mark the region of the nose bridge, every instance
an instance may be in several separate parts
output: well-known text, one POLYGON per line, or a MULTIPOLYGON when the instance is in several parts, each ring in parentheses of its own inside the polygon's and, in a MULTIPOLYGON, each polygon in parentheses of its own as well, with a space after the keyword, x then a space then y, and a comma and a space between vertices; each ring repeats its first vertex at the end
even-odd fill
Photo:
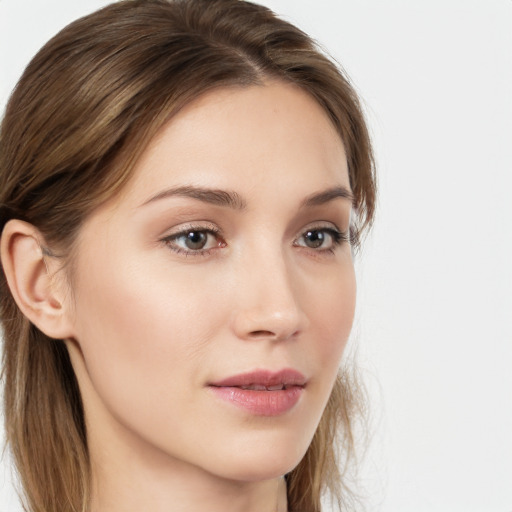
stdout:
POLYGON ((239 289, 235 320, 235 329, 239 337, 248 339, 261 338, 269 338, 277 340, 287 339, 305 328, 306 323, 304 313, 301 309, 296 278, 291 258, 280 244, 265 244, 265 246, 251 252, 251 256, 244 259, 241 281, 239 289))

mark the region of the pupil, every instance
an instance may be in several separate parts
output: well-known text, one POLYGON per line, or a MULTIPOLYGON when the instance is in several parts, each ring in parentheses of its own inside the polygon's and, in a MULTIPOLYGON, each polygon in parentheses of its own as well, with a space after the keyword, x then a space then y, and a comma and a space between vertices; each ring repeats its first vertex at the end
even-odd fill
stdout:
POLYGON ((323 244, 324 240, 324 234, 320 231, 310 231, 305 235, 306 241, 306 245, 311 248, 317 248, 321 246, 323 244))
POLYGON ((202 249, 206 244, 207 237, 205 233, 201 232, 188 232, 186 239, 186 244, 189 249, 202 249))

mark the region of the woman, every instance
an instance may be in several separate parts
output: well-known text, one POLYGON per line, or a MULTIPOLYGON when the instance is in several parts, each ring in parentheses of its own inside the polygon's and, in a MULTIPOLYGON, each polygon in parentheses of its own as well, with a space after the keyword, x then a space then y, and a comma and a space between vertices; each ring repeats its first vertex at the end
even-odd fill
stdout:
POLYGON ((352 429, 358 390, 338 369, 353 320, 355 300, 353 250, 374 216, 375 188, 370 141, 356 95, 345 78, 304 33, 256 4, 234 0, 131 0, 118 2, 70 25, 48 43, 30 63, 8 104, 0 135, 0 210, 6 430, 30 511, 301 511, 319 511, 321 493, 329 488, 347 502, 346 482, 337 471, 335 437, 340 432, 345 469, 353 448, 352 429))

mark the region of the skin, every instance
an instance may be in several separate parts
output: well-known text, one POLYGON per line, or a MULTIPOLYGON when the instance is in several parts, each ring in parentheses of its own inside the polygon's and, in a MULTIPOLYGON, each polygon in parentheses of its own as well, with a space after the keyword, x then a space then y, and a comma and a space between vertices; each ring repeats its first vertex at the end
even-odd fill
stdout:
MULTIPOLYGON (((322 108, 313 99, 293 85, 273 82, 260 86, 224 89, 205 94, 182 110, 165 127, 142 156, 133 177, 122 193, 94 212, 79 234, 72 276, 65 287, 56 279, 37 284, 40 303, 51 298, 59 308, 59 328, 66 330, 67 345, 83 396, 93 473, 92 512, 198 512, 254 512, 286 510, 286 490, 282 476, 297 466, 310 444, 332 388, 353 321, 356 287, 350 242, 334 243, 333 231, 348 232, 352 202, 338 190, 351 192, 343 143, 322 108), (217 398, 207 384, 227 377, 258 369, 278 370, 291 367, 306 375, 307 383, 296 406, 280 416, 258 416, 217 398), (228 191, 236 204, 213 204, 210 196, 191 194, 192 187, 228 191), (203 249, 191 248, 184 235, 192 231, 207 243, 203 249), (311 197, 336 188, 336 192, 311 202, 311 197)), ((24 252, 37 255, 37 236, 11 224, 3 252, 14 261, 24 252)))

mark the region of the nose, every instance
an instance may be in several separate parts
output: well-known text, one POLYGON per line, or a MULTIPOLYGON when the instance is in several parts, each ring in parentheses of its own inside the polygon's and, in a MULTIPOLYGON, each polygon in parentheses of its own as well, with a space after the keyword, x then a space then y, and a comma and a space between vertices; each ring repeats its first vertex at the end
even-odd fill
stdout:
POLYGON ((243 269, 239 274, 240 279, 237 286, 236 303, 234 311, 234 330, 238 338, 247 340, 266 339, 277 341, 283 341, 296 336, 307 328, 308 322, 307 317, 301 306, 301 296, 299 280, 297 274, 293 272, 292 265, 286 261, 282 254, 271 257, 267 255, 263 258, 259 258, 250 265, 245 264, 243 269))

